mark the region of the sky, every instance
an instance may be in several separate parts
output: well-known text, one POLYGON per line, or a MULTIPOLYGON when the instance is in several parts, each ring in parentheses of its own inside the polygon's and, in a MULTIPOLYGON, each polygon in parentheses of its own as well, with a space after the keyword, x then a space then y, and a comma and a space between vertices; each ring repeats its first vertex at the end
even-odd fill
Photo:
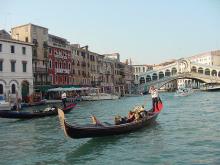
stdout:
POLYGON ((83 46, 88 45, 89 50, 101 54, 120 53, 121 62, 127 59, 132 59, 132 64, 157 64, 174 59, 182 58, 214 50, 220 49, 220 0, 185 0, 181 1, 175 0, 58 0, 0 0, 0 29, 4 29, 8 31, 13 27, 29 23, 31 23, 48 28, 50 34, 65 38, 71 43, 83 46))

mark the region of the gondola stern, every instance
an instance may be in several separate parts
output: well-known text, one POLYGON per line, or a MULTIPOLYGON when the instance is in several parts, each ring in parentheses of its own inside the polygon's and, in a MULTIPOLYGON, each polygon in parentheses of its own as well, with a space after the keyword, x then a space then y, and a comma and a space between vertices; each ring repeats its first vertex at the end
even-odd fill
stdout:
POLYGON ((64 134, 67 136, 68 136, 67 131, 66 133, 65 122, 65 115, 63 111, 63 110, 58 108, 58 116, 60 123, 61 128, 64 130, 64 134))

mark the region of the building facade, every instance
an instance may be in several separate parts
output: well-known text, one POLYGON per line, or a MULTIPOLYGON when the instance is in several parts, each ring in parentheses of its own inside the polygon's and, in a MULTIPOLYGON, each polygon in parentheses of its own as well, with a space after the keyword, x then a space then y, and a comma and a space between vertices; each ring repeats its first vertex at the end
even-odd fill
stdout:
POLYGON ((70 48, 70 44, 66 39, 52 35, 49 34, 48 47, 48 57, 49 61, 48 70, 48 79, 53 83, 50 83, 54 86, 55 85, 61 86, 66 85, 71 85, 73 82, 73 78, 71 70, 72 70, 72 57, 70 48))
POLYGON ((49 85, 51 84, 51 80, 48 76, 48 30, 47 28, 32 24, 27 24, 19 26, 18 26, 11 29, 11 36, 13 39, 34 44, 33 47, 33 59, 32 57, 33 63, 33 67, 34 83, 35 87, 41 87, 45 85, 49 85))
POLYGON ((204 53, 189 57, 187 58, 192 62, 193 62, 206 65, 213 66, 220 66, 220 50, 215 50, 217 51, 211 51, 204 53))
POLYGON ((0 38, 0 96, 6 98, 8 101, 10 96, 10 101, 14 100, 17 98, 21 98, 24 102, 33 92, 33 82, 32 61, 32 44, 19 41, 10 39, 4 39, 0 38))
POLYGON ((82 47, 81 48, 79 44, 73 44, 72 46, 71 44, 72 60, 73 60, 72 63, 73 83, 74 85, 87 86, 91 86, 90 71, 90 63, 93 59, 91 55, 90 57, 90 53, 88 50, 88 46, 82 47))
POLYGON ((42 91, 46 91, 46 89, 56 86, 68 85, 87 86, 99 87, 105 92, 117 92, 122 93, 121 90, 125 93, 130 88, 132 80, 130 73, 132 72, 132 67, 127 64, 120 62, 120 53, 115 53, 102 55, 88 50, 88 46, 84 46, 82 47, 78 44, 71 44, 65 39, 54 35, 48 34, 48 29, 44 27, 36 25, 30 23, 12 28, 11 31, 12 32, 11 37, 16 40, 26 42, 33 44, 32 62, 33 72, 33 77, 34 87, 39 89, 42 91))

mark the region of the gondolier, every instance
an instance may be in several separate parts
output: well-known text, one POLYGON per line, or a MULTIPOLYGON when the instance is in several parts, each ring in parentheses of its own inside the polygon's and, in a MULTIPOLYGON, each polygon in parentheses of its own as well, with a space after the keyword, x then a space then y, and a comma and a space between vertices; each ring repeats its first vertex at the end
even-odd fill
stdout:
POLYGON ((150 95, 151 93, 152 99, 152 103, 153 113, 156 109, 157 108, 158 110, 158 105, 159 97, 158 90, 153 86, 151 86, 149 90, 150 95))
POLYGON ((64 109, 66 106, 66 93, 64 91, 61 96, 62 101, 64 109))

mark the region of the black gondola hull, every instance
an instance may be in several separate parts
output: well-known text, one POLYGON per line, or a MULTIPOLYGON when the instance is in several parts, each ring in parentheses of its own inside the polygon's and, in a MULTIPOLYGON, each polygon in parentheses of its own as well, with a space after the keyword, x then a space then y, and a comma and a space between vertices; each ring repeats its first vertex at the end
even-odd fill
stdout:
MULTIPOLYGON (((1 110, 0 112, 0 116, 1 118, 5 118, 22 119, 26 119, 39 118, 43 117, 56 115, 58 114, 57 110, 49 111, 35 111, 31 112, 25 111, 26 112, 22 111, 15 111, 5 110, 1 110)), ((66 113, 72 110, 76 105, 77 104, 70 104, 70 105, 63 109, 62 109, 64 113, 66 113)))
POLYGON ((85 127, 78 126, 74 125, 76 126, 69 125, 64 119, 65 134, 66 133, 69 137, 77 139, 78 138, 83 138, 100 137, 105 136, 118 135, 135 131, 145 127, 154 123, 158 115, 157 113, 149 118, 146 118, 141 120, 137 122, 128 123, 119 125, 115 125, 101 126, 95 126, 93 125, 85 127))

